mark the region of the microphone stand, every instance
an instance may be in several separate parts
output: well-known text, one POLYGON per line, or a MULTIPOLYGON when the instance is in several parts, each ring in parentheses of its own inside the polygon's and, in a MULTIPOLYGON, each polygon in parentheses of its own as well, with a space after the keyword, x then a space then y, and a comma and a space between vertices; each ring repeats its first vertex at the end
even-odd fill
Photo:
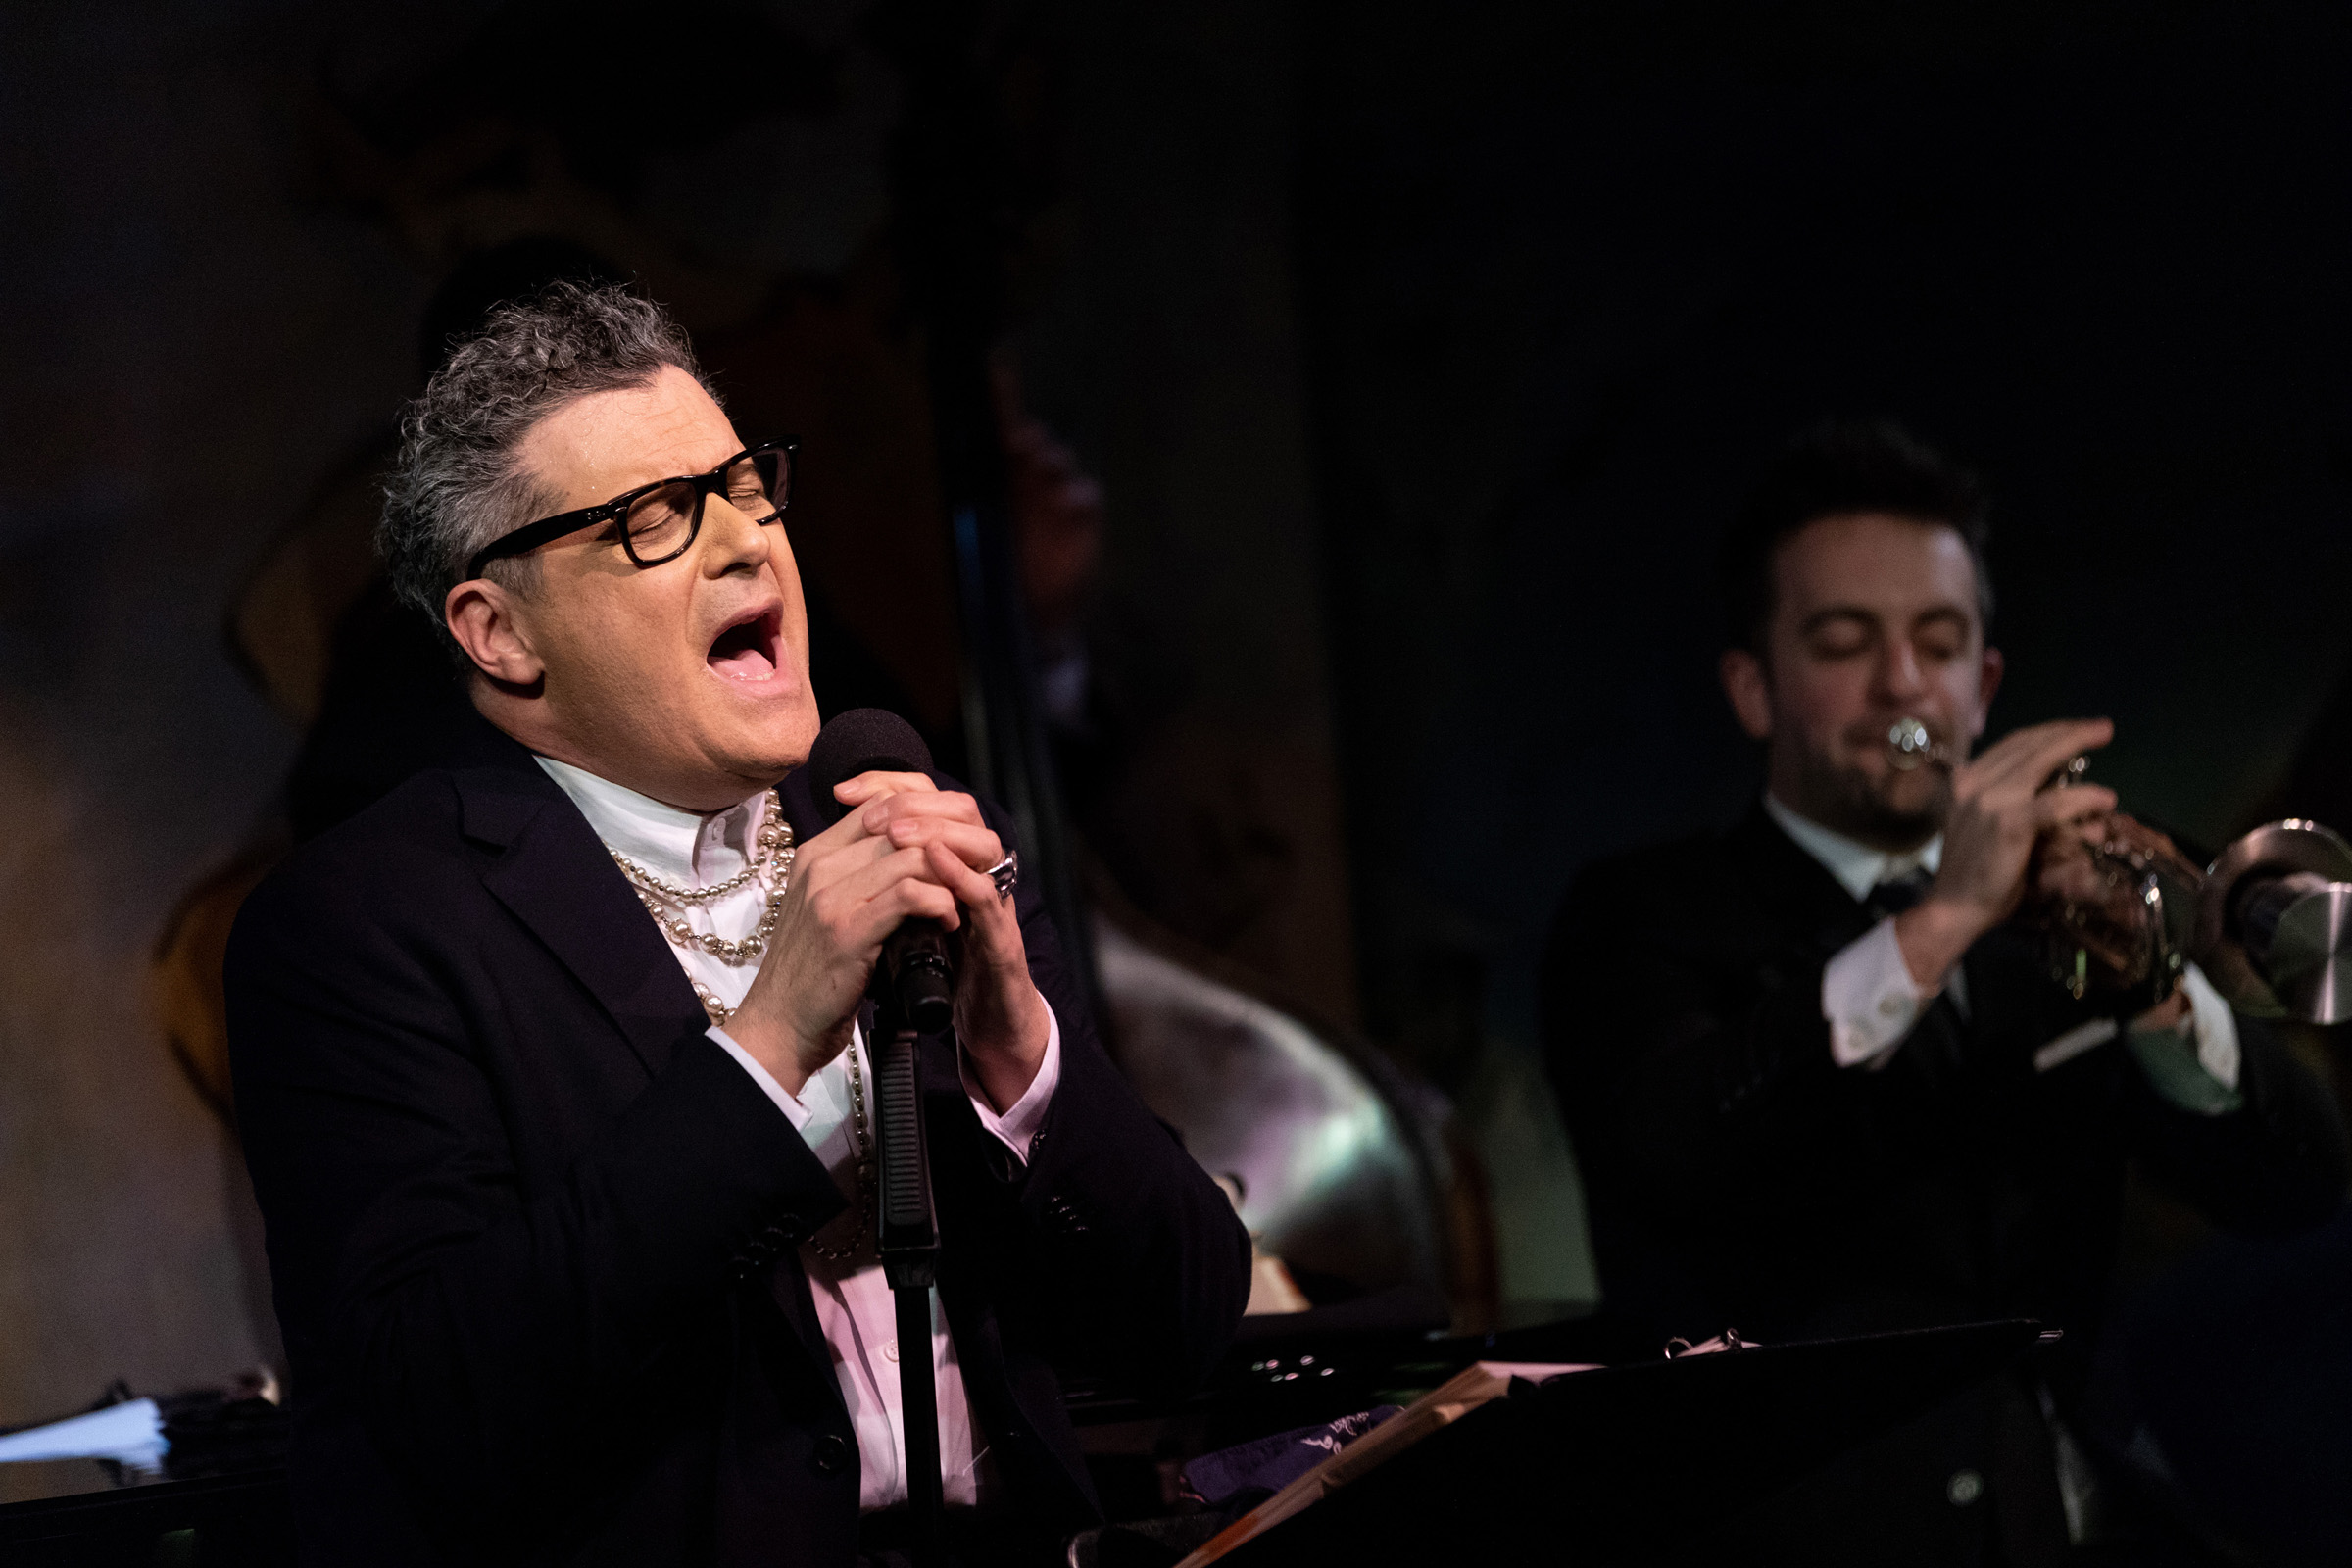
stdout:
POLYGON ((913 1562, 925 1566, 941 1562, 942 1481, 929 1294, 936 1282, 939 1245, 929 1177, 918 1068, 918 1031, 892 984, 879 987, 874 1061, 879 1196, 876 1248, 894 1297, 906 1476, 913 1530, 913 1562))

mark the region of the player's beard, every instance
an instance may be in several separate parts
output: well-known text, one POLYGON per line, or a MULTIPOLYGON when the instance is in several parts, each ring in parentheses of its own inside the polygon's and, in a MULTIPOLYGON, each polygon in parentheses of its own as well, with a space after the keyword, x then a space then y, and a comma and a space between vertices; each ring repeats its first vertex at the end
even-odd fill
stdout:
POLYGON ((1940 831, 1948 815, 1952 798, 1950 775, 1946 769, 1932 765, 1912 774, 1890 773, 1876 780, 1855 765, 1839 763, 1825 753, 1809 747, 1800 750, 1798 760, 1804 796, 1813 808, 1807 812, 1824 826, 1859 842, 1893 853, 1914 848, 1940 831), (1899 805, 1893 795, 1899 786, 1924 775, 1931 787, 1923 802, 1912 806, 1899 805))

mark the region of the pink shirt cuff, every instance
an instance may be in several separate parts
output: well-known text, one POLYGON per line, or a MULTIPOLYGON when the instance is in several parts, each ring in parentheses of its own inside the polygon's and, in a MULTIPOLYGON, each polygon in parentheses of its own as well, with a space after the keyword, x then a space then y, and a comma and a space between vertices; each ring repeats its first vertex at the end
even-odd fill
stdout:
POLYGON ((983 1128, 998 1138, 1025 1164, 1030 1143, 1041 1127, 1058 1082, 1060 1038, 1057 1019, 1048 1002, 1049 1036, 1041 1065, 1024 1094, 1001 1115, 995 1111, 972 1074, 969 1061, 959 1054, 962 1083, 983 1128))

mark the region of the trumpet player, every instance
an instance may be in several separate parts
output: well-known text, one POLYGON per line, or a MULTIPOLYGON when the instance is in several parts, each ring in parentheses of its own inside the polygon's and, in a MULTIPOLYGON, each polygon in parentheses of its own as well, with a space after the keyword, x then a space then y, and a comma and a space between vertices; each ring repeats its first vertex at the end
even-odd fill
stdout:
POLYGON ((2112 738, 2103 718, 2034 724, 1977 752, 2005 665, 1989 642, 1984 508, 1976 480, 1890 425, 1839 423, 1800 436, 1759 484, 1723 549, 1728 626, 1720 678, 1736 717, 1764 753, 1765 791, 1731 829, 1592 866, 1569 892, 1548 945, 1544 985, 1548 1062, 1580 1156, 1606 1313, 1649 1343, 1737 1329, 1751 1339, 1791 1340, 2024 1315, 2063 1328, 2066 1339, 2030 1371, 1969 1392, 1828 1470, 1755 1520, 1742 1558, 1932 1563, 2060 1562, 2090 1526, 2098 1467, 2070 1431, 2113 1256, 2131 1161, 2229 1227, 2290 1227, 2331 1212, 2346 1184, 2344 1136, 2328 1099, 2273 1036, 2232 1012, 2195 972, 2158 1008, 2076 997, 2053 979, 2041 949, 2011 926, 2044 835, 2089 830, 2116 801, 2099 787, 2044 788, 2069 760, 2112 738))

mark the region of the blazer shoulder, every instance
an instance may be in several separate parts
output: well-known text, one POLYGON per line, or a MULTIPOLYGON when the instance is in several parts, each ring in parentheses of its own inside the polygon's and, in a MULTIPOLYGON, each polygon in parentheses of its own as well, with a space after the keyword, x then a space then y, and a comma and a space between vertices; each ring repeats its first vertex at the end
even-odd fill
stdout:
POLYGON ((1857 906, 1759 810, 1735 823, 1593 860, 1577 875, 1557 908, 1546 942, 1547 961, 1554 967, 1581 952, 1666 949, 1689 956, 1702 954, 1744 955, 1758 945, 1801 933, 1805 940, 1857 919, 1857 906))
POLYGON ((235 934, 248 940, 265 929, 300 931, 324 925, 333 928, 354 920, 395 924, 405 916, 430 917, 429 910, 449 911, 453 893, 480 881, 465 844, 464 815, 455 776, 450 770, 434 769, 416 775, 358 813, 298 846, 256 887, 238 915, 235 934))
POLYGON ((1563 922, 1594 903, 1620 908, 1629 902, 1640 906, 1672 896, 1687 897, 1697 877, 1722 878, 1726 858, 1726 832, 1709 830, 1590 860, 1572 878, 1558 913, 1563 922))
POLYGON ((1729 834, 1721 829, 1702 831, 1598 858, 1589 863, 1588 873, 1597 879, 1612 881, 1641 880, 1721 866, 1729 834))

